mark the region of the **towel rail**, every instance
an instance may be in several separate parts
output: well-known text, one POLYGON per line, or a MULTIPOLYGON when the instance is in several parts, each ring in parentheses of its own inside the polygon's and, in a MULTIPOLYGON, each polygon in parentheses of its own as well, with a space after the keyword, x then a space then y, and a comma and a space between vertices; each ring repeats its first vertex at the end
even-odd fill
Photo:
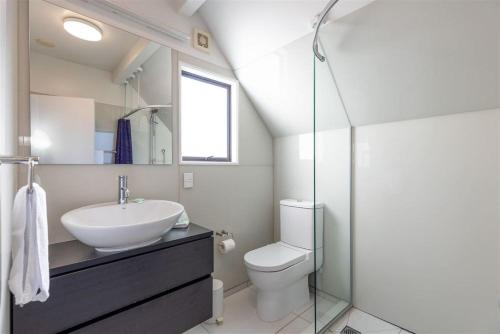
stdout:
POLYGON ((28 192, 32 192, 33 188, 34 176, 34 166, 38 163, 40 158, 37 156, 0 156, 0 165, 5 164, 27 164, 28 166, 28 192))
POLYGON ((0 165, 3 164, 29 164, 31 160, 32 161, 36 163, 38 163, 40 158, 37 156, 0 156, 0 165))

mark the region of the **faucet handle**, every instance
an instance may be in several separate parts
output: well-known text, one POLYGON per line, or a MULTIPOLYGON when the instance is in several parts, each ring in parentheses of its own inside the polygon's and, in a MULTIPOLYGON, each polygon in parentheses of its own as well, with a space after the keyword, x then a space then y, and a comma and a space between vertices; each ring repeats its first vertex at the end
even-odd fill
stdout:
POLYGON ((118 202, 119 204, 123 204, 127 203, 130 193, 128 189, 128 179, 126 175, 120 175, 118 178, 118 202))

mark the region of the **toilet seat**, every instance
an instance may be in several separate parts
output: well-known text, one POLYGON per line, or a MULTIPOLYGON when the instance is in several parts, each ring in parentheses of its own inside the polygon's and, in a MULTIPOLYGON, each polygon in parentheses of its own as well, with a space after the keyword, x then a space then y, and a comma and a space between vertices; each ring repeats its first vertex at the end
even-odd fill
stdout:
POLYGON ((301 249, 287 245, 281 241, 276 243, 270 244, 260 248, 256 249, 245 254, 244 259, 247 267, 254 270, 264 272, 273 272, 280 271, 299 263, 305 260, 307 256, 311 251, 301 249))

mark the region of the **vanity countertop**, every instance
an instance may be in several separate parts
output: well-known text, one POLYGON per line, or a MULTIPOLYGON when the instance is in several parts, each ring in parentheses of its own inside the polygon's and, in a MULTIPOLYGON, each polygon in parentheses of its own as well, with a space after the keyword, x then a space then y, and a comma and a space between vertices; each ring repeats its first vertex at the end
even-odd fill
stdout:
POLYGON ((212 231, 198 225, 191 223, 187 229, 172 229, 165 235, 161 241, 151 245, 121 252, 113 253, 102 253, 98 252, 92 247, 86 245, 76 240, 57 243, 49 245, 49 256, 50 276, 53 277, 90 267, 149 252, 178 245, 184 243, 210 237, 214 234, 212 231))

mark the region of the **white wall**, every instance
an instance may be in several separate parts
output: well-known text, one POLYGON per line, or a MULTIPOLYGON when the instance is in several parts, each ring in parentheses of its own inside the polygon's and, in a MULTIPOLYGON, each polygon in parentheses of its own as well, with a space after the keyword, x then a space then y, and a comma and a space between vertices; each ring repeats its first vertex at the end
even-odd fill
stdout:
MULTIPOLYGON (((355 156, 353 193, 354 305, 367 312, 418 333, 500 333, 500 327, 500 223, 499 207, 500 199, 500 110, 472 112, 424 119, 360 127, 354 129, 355 156)), ((339 161, 345 161, 349 154, 340 145, 343 129, 318 133, 317 199, 325 203, 325 238, 325 266, 323 275, 331 275, 319 287, 333 294, 343 291, 339 287, 349 269, 348 256, 330 256, 348 248, 349 235, 337 223, 339 213, 345 212, 346 198, 339 189, 349 173, 339 161)), ((310 134, 277 138, 274 141, 275 163, 275 202, 284 197, 311 199, 313 192, 313 169, 310 152, 301 148, 310 147, 310 134)), ((279 222, 279 212, 275 209, 275 221, 279 222)))
POLYGON ((419 333, 500 333, 499 291, 500 227, 499 205, 500 155, 500 110, 465 113, 439 117, 355 128, 356 161, 354 175, 354 305, 365 311, 419 333))
MULTIPOLYGON (((246 270, 243 259, 244 253, 273 241, 273 156, 272 137, 243 90, 240 86, 239 103, 239 165, 231 166, 208 166, 182 165, 179 170, 180 183, 185 172, 193 172, 195 185, 193 189, 180 189, 180 201, 185 207, 192 220, 211 229, 219 231, 223 229, 234 233, 237 249, 233 252, 221 256, 215 249, 215 276, 223 279, 226 288, 231 288, 247 280, 246 270)), ((210 66, 192 57, 180 54, 179 61, 199 67, 205 68, 213 73, 230 77, 234 77, 233 72, 214 66, 210 66)), ((174 66, 174 77, 178 77, 177 66, 174 66)))
POLYGON ((140 75, 141 88, 140 86, 142 100, 143 99, 147 104, 170 104, 172 101, 172 52, 170 48, 162 47, 157 51, 142 65, 143 71, 140 75), (170 78, 167 80, 164 78, 170 78))
MULTIPOLYGON (((17 150, 17 88, 18 83, 17 76, 17 0, 12 0, 0 1, 0 155, 15 155, 17 150)), ((0 166, 0 333, 8 333, 10 324, 9 320, 10 298, 7 284, 10 266, 11 211, 16 183, 16 168, 11 165, 0 166)))
POLYGON ((34 51, 30 51, 30 87, 32 92, 60 96, 89 98, 94 99, 98 102, 113 105, 122 106, 124 99, 124 92, 123 85, 116 84, 112 83, 111 72, 106 71, 45 55, 34 51))
POLYGON ((350 128, 317 132, 316 137, 316 189, 314 188, 313 143, 313 133, 308 133, 300 135, 276 138, 274 142, 275 166, 275 238, 279 240, 280 221, 279 216, 279 200, 289 198, 312 201, 316 190, 316 201, 324 203, 323 266, 317 275, 316 286, 322 291, 346 301, 351 301, 350 266, 351 268, 350 241, 350 146, 351 137, 350 128))
POLYGON ((271 241, 273 236, 273 178, 272 139, 269 132, 246 96, 244 91, 240 89, 239 106, 239 146, 240 166, 179 166, 177 156, 178 130, 176 125, 178 120, 177 99, 177 63, 179 59, 210 71, 233 77, 232 71, 173 51, 173 114, 173 132, 174 164, 170 166, 124 166, 40 165, 37 169, 38 179, 47 192, 49 227, 49 239, 51 243, 73 239, 63 227, 59 220, 62 214, 72 209, 89 204, 116 200, 116 184, 118 175, 128 175, 131 197, 154 198, 178 201, 184 205, 193 222, 214 230, 224 229, 235 233, 238 247, 236 251, 223 256, 215 252, 215 276, 225 281, 225 290, 248 281, 242 255, 247 251, 261 246, 271 241), (194 173, 195 185, 192 189, 182 189, 182 173, 187 171, 194 173))

